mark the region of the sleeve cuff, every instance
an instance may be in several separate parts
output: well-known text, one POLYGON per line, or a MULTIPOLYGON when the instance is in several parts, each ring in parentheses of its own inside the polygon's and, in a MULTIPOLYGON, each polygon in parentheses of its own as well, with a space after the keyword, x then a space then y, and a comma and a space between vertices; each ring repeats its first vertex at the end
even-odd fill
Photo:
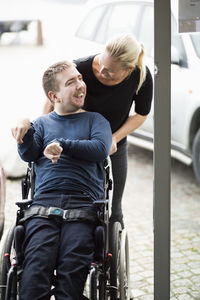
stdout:
POLYGON ((60 138, 52 140, 49 144, 53 143, 57 143, 58 144, 62 147, 64 152, 67 153, 68 150, 70 146, 70 142, 71 142, 70 140, 66 140, 62 138, 60 138))

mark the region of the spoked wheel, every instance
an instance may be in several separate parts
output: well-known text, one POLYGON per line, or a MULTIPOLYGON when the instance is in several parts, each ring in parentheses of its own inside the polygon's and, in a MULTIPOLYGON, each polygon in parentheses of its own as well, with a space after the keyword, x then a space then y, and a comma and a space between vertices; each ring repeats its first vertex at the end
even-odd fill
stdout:
POLYGON ((16 224, 12 225, 10 229, 3 235, 1 243, 0 256, 0 299, 3 300, 5 299, 6 291, 7 274, 9 269, 10 268, 13 255, 12 251, 13 247, 13 241, 15 225, 16 224))
POLYGON ((98 269, 98 266, 94 267, 91 269, 90 274, 90 300, 105 300, 109 299, 107 298, 106 287, 105 289, 106 284, 104 274, 101 273, 101 270, 98 269))
POLYGON ((105 276, 102 274, 100 274, 99 277, 98 284, 99 296, 99 300, 106 300, 108 299, 107 295, 106 286, 105 276))
POLYGON ((124 228, 121 234, 120 256, 119 273, 119 283, 120 295, 120 299, 129 300, 130 298, 129 292, 130 282, 129 263, 129 248, 128 237, 127 233, 125 229, 124 228))
POLYGON ((115 300, 120 299, 119 282, 119 276, 120 268, 119 270, 120 262, 120 250, 121 238, 121 234, 122 230, 121 225, 119 222, 115 222, 112 227, 111 230, 109 240, 110 238, 110 251, 112 255, 110 270, 110 300, 115 300))
POLYGON ((95 267, 93 267, 90 272, 90 300, 97 300, 97 273, 95 267))

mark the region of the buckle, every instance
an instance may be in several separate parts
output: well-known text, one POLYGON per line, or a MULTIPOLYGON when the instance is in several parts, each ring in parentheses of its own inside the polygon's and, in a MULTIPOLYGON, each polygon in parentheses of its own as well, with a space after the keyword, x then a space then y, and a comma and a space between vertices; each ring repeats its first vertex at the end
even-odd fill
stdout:
POLYGON ((54 207, 49 207, 48 211, 47 212, 48 217, 54 216, 55 217, 63 217, 63 214, 64 210, 60 208, 54 207))
POLYGON ((66 220, 69 218, 67 217, 66 216, 66 215, 68 211, 69 210, 64 210, 63 213, 63 219, 66 220))

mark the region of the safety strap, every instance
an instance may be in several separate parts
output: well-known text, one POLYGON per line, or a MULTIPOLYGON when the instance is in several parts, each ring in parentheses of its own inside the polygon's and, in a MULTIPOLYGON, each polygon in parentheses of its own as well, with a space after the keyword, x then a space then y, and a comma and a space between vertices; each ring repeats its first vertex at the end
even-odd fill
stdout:
POLYGON ((30 207, 24 211, 24 217, 20 220, 20 224, 30 218, 40 217, 43 218, 49 218, 47 219, 54 218, 59 218, 66 222, 81 221, 89 221, 93 223, 99 223, 99 220, 96 212, 90 210, 76 209, 70 209, 66 210, 56 207, 50 207, 36 206, 32 206, 30 207))

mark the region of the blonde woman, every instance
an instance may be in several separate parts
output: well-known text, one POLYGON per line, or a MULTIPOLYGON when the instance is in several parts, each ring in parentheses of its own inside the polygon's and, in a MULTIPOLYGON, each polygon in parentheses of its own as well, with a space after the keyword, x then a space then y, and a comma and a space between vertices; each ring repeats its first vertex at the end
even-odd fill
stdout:
MULTIPOLYGON (((152 93, 153 87, 151 74, 147 66, 143 62, 144 52, 143 46, 130 34, 124 34, 111 39, 105 46, 104 51, 100 54, 90 56, 76 60, 75 61, 77 68, 82 75, 87 87, 87 95, 85 101, 84 110, 98 112, 104 116, 110 123, 112 131, 112 144, 110 152, 112 164, 114 187, 111 222, 118 221, 124 226, 121 202, 125 184, 127 172, 127 144, 126 139, 127 135, 142 125, 150 111, 152 98, 152 93), (135 114, 129 115, 133 102, 135 103, 135 114)), ((43 113, 49 113, 53 108, 51 102, 47 100, 44 107, 43 113)))

